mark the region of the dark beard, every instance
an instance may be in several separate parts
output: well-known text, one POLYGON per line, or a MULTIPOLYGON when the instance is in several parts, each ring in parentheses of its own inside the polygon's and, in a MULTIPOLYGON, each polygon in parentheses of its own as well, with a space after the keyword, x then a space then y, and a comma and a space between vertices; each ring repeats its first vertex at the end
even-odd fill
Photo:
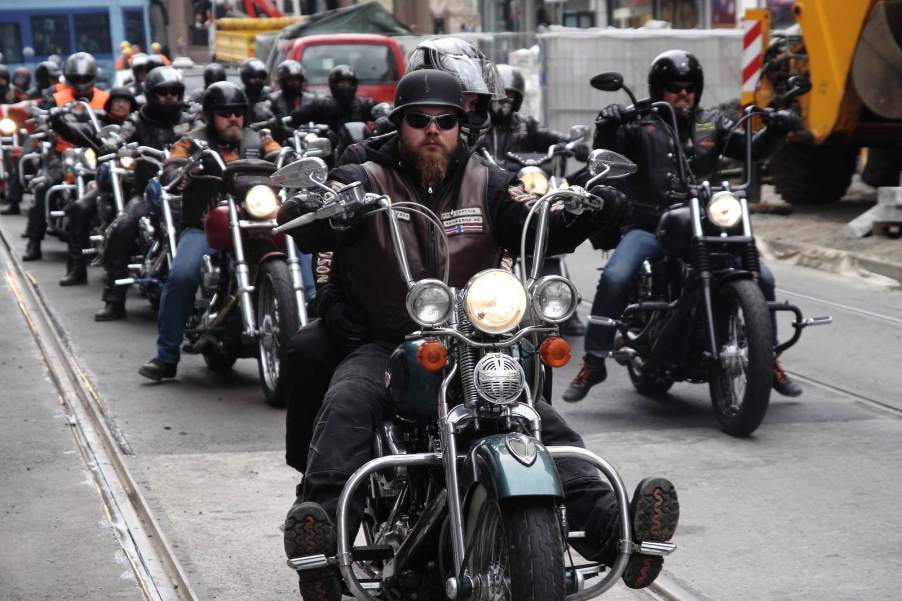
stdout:
POLYGON ((409 151, 401 149, 402 158, 407 162, 416 166, 419 173, 421 182, 424 187, 436 187, 444 180, 447 175, 450 158, 449 154, 443 149, 441 153, 427 153, 420 151, 409 151))

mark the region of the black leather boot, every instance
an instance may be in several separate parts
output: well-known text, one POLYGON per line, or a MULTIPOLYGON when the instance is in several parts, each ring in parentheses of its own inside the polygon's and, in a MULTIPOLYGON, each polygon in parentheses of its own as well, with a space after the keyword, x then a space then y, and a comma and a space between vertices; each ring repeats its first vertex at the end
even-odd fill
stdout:
POLYGON ((17 215, 21 213, 20 208, 18 203, 9 203, 6 207, 0 210, 0 215, 17 215))
POLYGON ((94 320, 99 322, 119 320, 126 318, 125 302, 106 301, 104 307, 94 315, 94 320))
POLYGON ((33 261, 42 259, 41 243, 41 239, 29 238, 27 243, 25 252, 22 256, 22 261, 33 261))
POLYGON ((62 286, 66 286, 83 285, 87 283, 87 276, 86 261, 82 256, 76 257, 70 255, 67 260, 67 274, 58 282, 62 286))

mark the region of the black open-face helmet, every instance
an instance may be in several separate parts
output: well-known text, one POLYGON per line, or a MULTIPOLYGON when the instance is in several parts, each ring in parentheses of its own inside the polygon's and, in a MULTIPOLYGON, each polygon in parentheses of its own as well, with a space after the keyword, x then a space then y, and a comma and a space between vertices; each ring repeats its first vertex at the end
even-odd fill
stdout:
POLYGON ((305 71, 302 65, 297 60, 287 59, 278 64, 276 72, 277 80, 280 89, 284 91, 287 89, 287 81, 292 78, 298 78, 302 87, 305 79, 305 71))
POLYGON ((57 63, 50 61, 44 61, 39 63, 35 69, 35 81, 38 88, 42 90, 50 87, 59 81, 60 73, 59 65, 57 63))
POLYGON ((147 54, 148 68, 148 72, 149 72, 156 68, 166 66, 165 62, 162 56, 158 54, 147 54))
POLYGON ((206 65, 203 71, 204 87, 206 88, 216 82, 222 81, 226 81, 227 77, 225 69, 221 64, 213 62, 206 65))
POLYGON ((648 75, 649 93, 652 99, 656 101, 661 100, 664 89, 667 84, 676 82, 693 84, 695 95, 693 108, 697 107, 701 99, 704 86, 704 76, 702 68, 697 58, 692 54, 683 50, 674 49, 666 51, 660 54, 653 60, 648 75))
POLYGON ((84 52, 78 52, 69 56, 66 61, 63 70, 66 82, 75 92, 77 96, 86 96, 93 88, 97 78, 98 70, 96 60, 91 54, 84 52))
POLYGON ((503 100, 506 96, 496 65, 480 51, 468 42, 454 37, 445 37, 426 40, 417 45, 408 56, 406 68, 408 72, 420 69, 436 69, 450 73, 457 78, 465 94, 474 94, 477 98, 475 110, 468 113, 466 126, 473 130, 483 129, 490 125, 489 112, 491 100, 503 100))
POLYGON ((405 111, 410 108, 421 106, 439 106, 451 108, 463 118, 465 114, 463 107, 463 92, 459 81, 449 73, 431 69, 422 69, 409 72, 402 77, 397 86, 394 105, 396 105, 388 117, 398 126, 405 111))
POLYGON ((347 104, 351 102, 356 95, 359 81, 355 70, 349 65, 342 64, 334 67, 330 72, 328 76, 328 82, 331 94, 337 100, 343 104, 347 104))
POLYGON ((118 99, 124 99, 129 101, 131 106, 130 111, 131 112, 138 110, 139 106, 132 91, 128 87, 118 86, 109 90, 108 97, 103 109, 108 113, 110 112, 110 108, 113 100, 118 99))
POLYGON ((169 66, 164 66, 153 69, 149 72, 144 82, 144 88, 146 100, 146 109, 152 116, 173 122, 179 115, 182 109, 182 101, 184 97, 185 88, 182 75, 179 70, 169 66), (165 91, 175 92, 177 98, 176 102, 165 103, 160 101, 160 92, 165 91))
POLYGON ((132 56, 130 63, 131 69, 135 83, 138 84, 142 83, 148 72, 150 67, 147 54, 139 53, 132 56))
POLYGON ((246 90, 249 90, 255 93, 259 92, 264 86, 267 80, 268 74, 265 64, 261 60, 254 58, 245 60, 240 69, 240 78, 246 90))
POLYGON ((512 99, 513 107, 514 112, 520 111, 525 93, 525 78, 520 70, 506 64, 499 64, 497 67, 499 73, 507 96, 512 99))
POLYGON ((246 94, 237 84, 227 81, 222 81, 211 84, 205 91, 202 102, 202 107, 207 125, 211 126, 213 119, 213 114, 219 111, 228 110, 233 110, 240 111, 246 118, 248 107, 248 100, 246 94))

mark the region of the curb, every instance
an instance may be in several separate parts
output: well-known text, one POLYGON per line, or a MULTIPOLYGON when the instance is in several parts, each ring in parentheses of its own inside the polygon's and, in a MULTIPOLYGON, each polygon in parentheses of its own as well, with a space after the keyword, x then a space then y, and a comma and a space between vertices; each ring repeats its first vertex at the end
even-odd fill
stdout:
POLYGON ((757 243, 762 256, 784 261, 791 261, 795 264, 841 275, 855 275, 866 279, 877 275, 894 280, 898 284, 902 284, 902 263, 896 263, 873 256, 806 243, 788 241, 784 239, 769 239, 758 236, 757 243))

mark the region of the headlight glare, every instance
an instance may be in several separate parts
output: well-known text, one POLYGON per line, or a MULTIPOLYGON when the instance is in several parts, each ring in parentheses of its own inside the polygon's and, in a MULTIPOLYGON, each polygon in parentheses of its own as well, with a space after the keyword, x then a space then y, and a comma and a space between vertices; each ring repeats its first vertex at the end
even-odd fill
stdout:
POLYGON ((527 299, 525 290, 519 280, 512 273, 499 269, 489 269, 475 275, 470 281, 466 288, 464 305, 467 316, 473 325, 481 331, 490 334, 502 334, 514 329, 520 322, 525 312, 527 299))
POLYGON ((129 156, 122 156, 120 159, 120 164, 122 168, 132 170, 135 166, 135 161, 133 157, 129 156))
POLYGON ((532 306, 539 317, 546 322, 559 323, 566 321, 576 309, 579 301, 579 294, 571 282, 562 276, 544 276, 534 284, 532 298, 532 306))
POLYGON ((521 169, 518 173, 518 178, 527 193, 534 194, 541 197, 547 193, 549 185, 548 179, 545 173, 541 168, 533 166, 529 166, 521 169))
POLYGON ((11 136, 16 132, 17 128, 17 124, 12 119, 8 118, 3 118, 0 122, 0 133, 6 136, 11 136))
POLYGON ((93 149, 89 148, 83 151, 82 157, 85 164, 87 166, 91 169, 96 169, 97 161, 96 154, 93 149))
POLYGON ((264 219, 272 216, 278 210, 279 204, 278 199, 275 193, 269 186, 261 185, 254 185, 245 196, 244 205, 250 216, 256 219, 264 219))
POLYGON ((713 195, 707 207, 707 211, 708 217, 712 224, 723 229, 728 229, 733 227, 738 224, 742 216, 742 207, 738 198, 730 192, 722 191, 713 195))
POLYGON ((443 282, 433 279, 426 279, 416 282, 407 295, 406 304, 409 314, 414 321, 423 326, 435 326, 448 320, 453 306, 453 301, 451 291, 443 282))

